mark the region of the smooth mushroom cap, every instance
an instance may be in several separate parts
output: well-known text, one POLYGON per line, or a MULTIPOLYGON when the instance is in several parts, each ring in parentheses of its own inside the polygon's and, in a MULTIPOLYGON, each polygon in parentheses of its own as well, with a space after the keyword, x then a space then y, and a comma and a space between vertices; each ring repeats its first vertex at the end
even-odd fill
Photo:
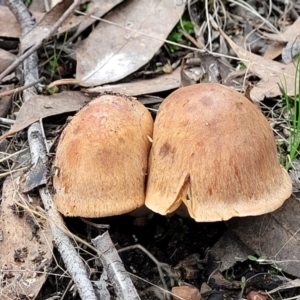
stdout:
POLYGON ((274 136, 267 120, 257 107, 245 97, 228 87, 218 84, 206 83, 179 88, 165 99, 159 109, 154 127, 152 148, 149 160, 149 171, 146 196, 146 206, 152 210, 164 215, 173 211, 179 207, 182 202, 187 206, 190 216, 197 221, 213 221, 226 220, 236 216, 259 215, 273 211, 280 207, 291 194, 292 187, 289 175, 279 163, 274 136))
POLYGON ((55 191, 54 200, 59 211, 66 216, 100 217, 123 214, 143 205, 145 200, 145 178, 147 171, 147 161, 151 144, 148 136, 152 137, 153 123, 151 115, 141 103, 123 96, 105 95, 92 101, 75 115, 63 131, 58 144, 54 165, 58 172, 53 178, 53 183, 55 191))

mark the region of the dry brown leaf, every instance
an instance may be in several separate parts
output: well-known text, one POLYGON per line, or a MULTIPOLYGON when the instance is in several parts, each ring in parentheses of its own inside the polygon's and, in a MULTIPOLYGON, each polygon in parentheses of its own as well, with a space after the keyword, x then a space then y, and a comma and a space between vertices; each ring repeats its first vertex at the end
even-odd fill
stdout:
POLYGON ((13 14, 8 7, 4 6, 0 6, 0 36, 2 37, 17 38, 21 35, 21 30, 19 25, 13 14))
POLYGON ((251 249, 259 256, 266 255, 273 263, 277 267, 282 268, 285 272, 298 277, 300 276, 300 254, 299 250, 300 246, 300 232, 299 234, 300 222, 299 216, 300 214, 300 204, 298 199, 292 197, 286 201, 283 206, 274 212, 264 215, 255 217, 237 218, 230 220, 228 223, 232 231, 251 249))
POLYGON ((37 0, 31 0, 30 3, 29 7, 30 11, 36 11, 44 13, 47 9, 46 8, 46 3, 48 2, 37 0))
POLYGON ((93 88, 86 89, 87 92, 99 92, 110 91, 116 93, 123 93, 130 96, 135 96, 147 94, 151 94, 178 88, 180 85, 180 68, 178 68, 170 74, 167 74, 155 77, 156 78, 142 80, 125 83, 106 85, 93 88))
POLYGON ((264 58, 272 60, 280 55, 281 55, 282 49, 284 48, 284 44, 279 42, 275 42, 277 41, 274 42, 268 46, 263 56, 264 58))
POLYGON ((299 33, 300 21, 300 17, 298 17, 298 19, 290 26, 287 29, 284 33, 280 34, 272 34, 264 33, 262 32, 263 35, 270 39, 274 41, 282 42, 286 42, 293 41, 298 37, 299 33))
POLYGON ((52 236, 48 222, 44 219, 36 216, 31 212, 13 204, 19 202, 34 210, 42 202, 37 198, 31 196, 32 203, 26 205, 27 196, 19 192, 18 176, 14 181, 11 177, 7 177, 3 186, 3 193, 0 218, 0 226, 3 237, 0 243, 1 286, 0 289, 0 299, 20 299, 20 293, 30 298, 36 296, 46 279, 51 262, 53 246, 52 243, 52 236))
POLYGON ((289 27, 288 27, 286 31, 281 34, 275 34, 261 33, 263 34, 270 39, 274 41, 271 45, 269 45, 265 52, 264 57, 268 59, 273 59, 280 55, 285 46, 286 42, 294 42, 297 38, 299 34, 300 18, 299 18, 289 27))
POLYGON ((294 95, 295 87, 294 85, 296 69, 294 63, 285 64, 270 60, 255 54, 249 52, 240 47, 236 44, 223 32, 221 32, 234 51, 241 60, 247 67, 248 69, 256 75, 262 79, 255 85, 251 91, 250 95, 253 100, 259 101, 264 99, 264 97, 275 97, 282 94, 279 86, 283 86, 288 95, 292 96, 294 95))
MULTIPOLYGON (((0 36, 3 37, 15 38, 19 38, 21 34, 21 30, 19 25, 14 15, 7 6, 0 6, 0 36)), ((41 19, 44 14, 36 12, 33 12, 33 15, 38 22, 41 19)))
POLYGON ((40 95, 34 96, 28 101, 23 104, 20 110, 16 121, 9 131, 0 137, 0 141, 1 140, 27 127, 33 123, 43 118, 60 114, 79 110, 81 107, 90 101, 90 98, 79 92, 64 92, 51 96, 42 96, 40 95))
POLYGON ((159 48, 163 45, 163 41, 169 34, 180 18, 184 10, 184 4, 176 6, 176 1, 170 0, 161 1, 155 0, 131 0, 121 4, 106 17, 107 20, 119 24, 117 26, 101 22, 98 25, 89 36, 77 50, 77 78, 82 86, 88 86, 99 85, 119 80, 132 73, 147 63, 155 54, 159 48), (135 33, 126 29, 126 28, 137 31, 135 33), (141 32, 145 34, 137 33, 141 32))
MULTIPOLYGON (((11 107, 12 101, 12 97, 10 96, 7 96, 0 98, 0 117, 6 117, 11 107)), ((14 88, 14 85, 0 85, 0 93, 10 90, 14 88)))
POLYGON ((15 55, 14 55, 11 53, 2 49, 0 49, 0 73, 2 73, 9 65, 13 63, 13 62, 16 58, 15 55))

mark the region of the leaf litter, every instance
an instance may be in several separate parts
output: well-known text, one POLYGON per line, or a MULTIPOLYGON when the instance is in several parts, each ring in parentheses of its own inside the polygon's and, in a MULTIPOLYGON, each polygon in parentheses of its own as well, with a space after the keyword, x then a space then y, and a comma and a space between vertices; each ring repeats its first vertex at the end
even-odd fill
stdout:
POLYGON ((36 210, 41 204, 39 197, 30 197, 22 193, 19 187, 21 186, 20 179, 20 174, 15 174, 15 177, 9 176, 4 180, 3 191, 0 215, 0 225, 2 237, 0 244, 1 285, 0 290, 1 299, 13 299, 14 295, 18 295, 23 294, 36 296, 46 279, 52 262, 53 250, 52 236, 48 222, 45 218, 38 216, 40 213, 35 214, 36 210))
POLYGON ((253 88, 250 93, 251 97, 254 101, 262 101, 265 97, 272 98, 282 95, 282 88, 286 89, 286 91, 289 96, 293 96, 295 91, 295 79, 296 67, 294 63, 286 64, 267 59, 261 56, 252 53, 246 50, 239 46, 235 43, 221 30, 219 30, 236 54, 247 67, 249 71, 250 71, 260 78, 260 80, 253 88))

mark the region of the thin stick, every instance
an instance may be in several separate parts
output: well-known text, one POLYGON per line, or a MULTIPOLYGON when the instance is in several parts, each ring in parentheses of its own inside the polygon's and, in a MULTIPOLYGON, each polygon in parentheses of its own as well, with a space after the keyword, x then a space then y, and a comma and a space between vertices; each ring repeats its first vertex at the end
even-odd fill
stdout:
POLYGON ((98 253, 103 266, 107 273, 108 277, 114 288, 117 294, 118 299, 122 299, 127 300, 127 299, 134 300, 139 300, 140 298, 134 286, 128 273, 125 269, 121 259, 109 235, 108 230, 106 232, 92 240, 93 245, 98 249, 98 253))
POLYGON ((37 84, 41 83, 41 82, 45 81, 45 77, 41 77, 41 78, 33 82, 28 84, 21 87, 15 88, 11 90, 10 90, 0 93, 0 99, 7 96, 18 93, 36 85, 37 84))

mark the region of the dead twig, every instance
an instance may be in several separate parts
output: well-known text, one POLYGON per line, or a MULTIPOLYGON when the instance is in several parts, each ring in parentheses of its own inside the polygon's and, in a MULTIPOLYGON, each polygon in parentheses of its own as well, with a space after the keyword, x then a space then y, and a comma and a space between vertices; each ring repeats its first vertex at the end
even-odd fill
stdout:
POLYGON ((32 83, 25 85, 21 87, 17 87, 17 88, 0 93, 0 101, 1 99, 1 98, 24 91, 24 90, 34 86, 44 81, 45 81, 45 77, 41 77, 41 78, 37 80, 32 82, 32 83))
POLYGON ((138 300, 140 299, 128 273, 125 269, 123 264, 113 243, 109 235, 108 230, 104 233, 91 241, 98 250, 98 254, 109 279, 113 286, 118 296, 118 299, 122 299, 127 300, 127 299, 138 300))

